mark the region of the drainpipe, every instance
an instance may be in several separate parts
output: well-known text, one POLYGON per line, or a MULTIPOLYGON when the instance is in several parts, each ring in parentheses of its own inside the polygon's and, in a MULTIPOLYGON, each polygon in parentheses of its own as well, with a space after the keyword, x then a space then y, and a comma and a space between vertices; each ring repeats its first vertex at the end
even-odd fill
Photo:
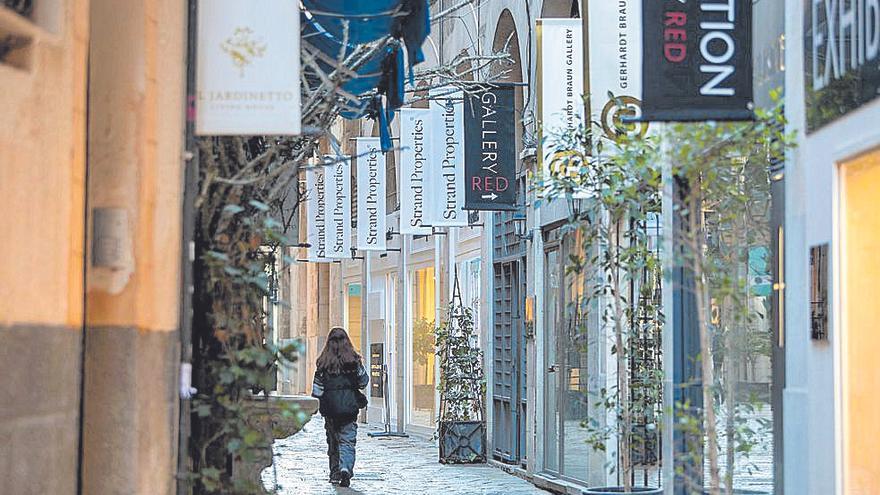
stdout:
POLYGON ((188 0, 186 89, 187 101, 185 120, 184 184, 181 265, 181 304, 179 318, 181 359, 180 376, 180 401, 178 441, 178 475, 177 490, 178 495, 186 495, 192 492, 191 485, 183 480, 182 475, 190 471, 189 441, 191 433, 191 398, 195 391, 191 386, 192 380, 192 323, 194 280, 193 264, 195 255, 194 233, 196 220, 195 203, 195 196, 198 189, 198 150, 194 133, 195 113, 196 24, 197 18, 197 9, 196 0, 188 0))

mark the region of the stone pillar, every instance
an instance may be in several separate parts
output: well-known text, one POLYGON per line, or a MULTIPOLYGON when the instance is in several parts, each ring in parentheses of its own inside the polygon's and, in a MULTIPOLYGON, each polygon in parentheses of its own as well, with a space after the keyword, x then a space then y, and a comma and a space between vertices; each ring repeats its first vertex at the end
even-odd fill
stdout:
POLYGON ((179 363, 179 314, 185 91, 186 3, 172 0, 135 0, 122 7, 113 0, 91 1, 91 35, 89 65, 88 229, 85 360, 84 367, 82 493, 99 494, 167 494, 175 491, 178 402, 176 388, 179 363))

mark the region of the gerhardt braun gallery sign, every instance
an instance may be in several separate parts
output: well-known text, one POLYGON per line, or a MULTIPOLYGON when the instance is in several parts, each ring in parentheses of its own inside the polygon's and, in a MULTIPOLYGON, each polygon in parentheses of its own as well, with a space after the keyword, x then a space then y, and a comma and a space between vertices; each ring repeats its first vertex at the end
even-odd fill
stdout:
POLYGON ((357 249, 364 251, 384 251, 386 247, 386 204, 385 157, 381 150, 380 138, 376 137, 356 137, 357 189, 357 249))
POLYGON ((751 44, 752 28, 751 18, 752 0, 643 0, 643 72, 651 75, 643 80, 643 120, 654 121, 746 120, 753 118, 752 48, 751 44))
POLYGON ((813 131, 880 96, 880 0, 804 0, 804 20, 806 112, 808 131, 813 131))
POLYGON ((324 166, 313 166, 305 170, 306 184, 306 210, 307 232, 306 241, 308 245, 306 259, 313 262, 329 261, 327 254, 328 242, 327 224, 326 178, 328 169, 324 166))
POLYGON ((327 256, 336 259, 351 259, 352 255, 351 248, 351 193, 350 156, 334 156, 327 159, 331 162, 327 167, 325 182, 326 182, 327 223, 329 230, 327 256))
POLYGON ((465 189, 465 208, 469 210, 499 211, 516 209, 516 155, 515 151, 516 141, 514 127, 516 120, 514 113, 514 85, 495 84, 490 86, 482 93, 466 96, 464 104, 465 169, 464 185, 465 189))
POLYGON ((431 133, 432 112, 428 109, 406 108, 400 110, 400 159, 400 233, 414 235, 432 235, 432 228, 427 225, 427 210, 432 207, 426 184, 430 177, 428 169, 428 165, 433 155, 432 146, 433 139, 431 133))
POLYGON ((213 0, 199 3, 197 25, 196 135, 296 135, 300 133, 301 108, 300 97, 300 54, 299 3, 288 0, 213 0))
POLYGON ((429 179, 429 194, 436 202, 435 207, 428 210, 429 214, 428 223, 433 226, 468 226, 467 213, 464 209, 465 204, 464 169, 465 155, 464 150, 463 93, 447 87, 437 89, 431 92, 431 108, 434 121, 433 130, 435 162, 440 161, 431 171, 429 179))
POLYGON ((628 0, 618 1, 593 1, 588 4, 591 28, 589 32, 590 104, 593 121, 601 124, 602 132, 609 140, 619 140, 622 136, 643 137, 648 131, 648 123, 628 121, 641 119, 642 73, 642 7, 640 1, 628 0))
MULTIPOLYGON (((581 19, 538 19, 537 25, 538 118, 538 158, 542 174, 546 177, 551 176, 551 164, 557 166, 561 163, 554 159, 557 149, 567 149, 567 137, 586 124, 584 116, 584 100, 583 31, 581 19)), ((604 57, 608 58, 607 52, 604 57)))

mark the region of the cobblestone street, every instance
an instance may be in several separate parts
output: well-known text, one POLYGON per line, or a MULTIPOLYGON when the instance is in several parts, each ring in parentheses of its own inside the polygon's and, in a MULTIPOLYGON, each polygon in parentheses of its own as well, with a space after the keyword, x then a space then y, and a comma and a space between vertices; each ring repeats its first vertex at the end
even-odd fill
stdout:
POLYGON ((469 466, 444 465, 437 462, 437 449, 431 442, 414 438, 368 438, 369 426, 359 425, 355 474, 349 489, 329 484, 323 419, 316 415, 297 435, 275 442, 275 465, 263 471, 263 483, 270 490, 277 480, 277 493, 285 495, 325 495, 329 494, 350 495, 362 494, 375 495, 401 495, 405 494, 436 495, 544 495, 550 493, 539 489, 526 481, 487 465, 469 466))

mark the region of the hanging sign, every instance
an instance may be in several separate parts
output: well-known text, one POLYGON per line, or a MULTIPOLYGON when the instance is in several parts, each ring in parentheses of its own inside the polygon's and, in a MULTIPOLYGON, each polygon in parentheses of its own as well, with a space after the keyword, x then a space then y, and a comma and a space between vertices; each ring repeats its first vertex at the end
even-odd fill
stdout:
POLYGON ((804 34, 805 100, 807 130, 811 132, 880 96, 880 0, 853 0, 849 2, 842 0, 804 0, 804 34))
POLYGON ((492 84, 484 92, 466 96, 464 102, 465 170, 464 184, 465 196, 465 209, 472 210, 498 211, 516 209, 516 148, 515 124, 517 120, 514 111, 514 85, 492 84))
POLYGON ((430 235, 433 229, 427 226, 427 210, 432 207, 432 200, 428 197, 426 183, 430 177, 428 164, 433 155, 432 150, 433 139, 431 135, 432 114, 429 109, 406 108, 400 110, 400 148, 400 233, 414 235, 430 235))
POLYGON ((357 167, 357 249, 364 251, 384 251, 386 247, 386 184, 385 177, 386 169, 385 156, 381 150, 380 137, 360 137, 356 139, 357 167))
POLYGON ((307 233, 306 241, 309 245, 306 258, 310 262, 322 262, 329 261, 327 254, 327 227, 326 222, 327 218, 326 197, 326 166, 313 166, 305 170, 306 182, 306 211, 307 233))
POLYGON ((752 43, 751 0, 693 0, 686 2, 675 0, 643 0, 643 70, 652 77, 645 79, 643 89, 643 120, 654 121, 748 120, 753 118, 752 43))
POLYGON ((351 246, 351 204, 352 200, 351 193, 350 157, 346 156, 330 157, 331 163, 327 165, 326 180, 327 219, 328 235, 327 257, 337 259, 351 259, 352 255, 351 246))
POLYGON ((299 3, 288 0, 213 0, 199 2, 197 25, 197 47, 196 135, 300 135, 301 106, 300 71, 300 14, 299 3))
POLYGON ((433 147, 435 158, 432 163, 436 168, 430 168, 428 183, 428 196, 434 200, 434 207, 429 209, 429 217, 426 223, 433 226, 468 226, 467 213, 464 209, 465 203, 465 190, 464 169, 465 157, 464 150, 463 93, 449 88, 441 88, 431 92, 431 108, 433 119, 433 147))
MULTIPOLYGON (((564 138, 586 124, 584 117, 584 82, 582 24, 582 19, 538 19, 537 23, 538 125, 538 158, 541 172, 545 178, 551 175, 550 167, 557 152, 565 152, 557 149, 564 138)), ((594 3, 612 3, 607 1, 603 1, 594 3)))
POLYGON ((634 122, 627 119, 639 119, 642 115, 642 104, 640 99, 642 94, 642 8, 640 2, 630 0, 622 9, 618 2, 600 1, 589 2, 589 65, 590 109, 593 121, 599 123, 604 137, 613 141, 625 136, 634 137, 643 137, 649 128, 646 122, 634 122))

